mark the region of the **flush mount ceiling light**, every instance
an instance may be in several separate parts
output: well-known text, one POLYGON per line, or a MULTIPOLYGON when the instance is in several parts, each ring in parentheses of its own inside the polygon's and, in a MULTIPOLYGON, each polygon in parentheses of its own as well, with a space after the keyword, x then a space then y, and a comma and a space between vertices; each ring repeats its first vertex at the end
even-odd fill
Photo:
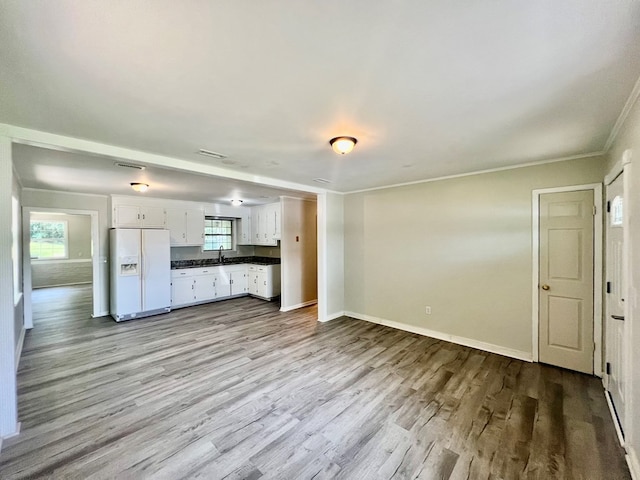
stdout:
POLYGON ((343 136, 332 138, 329 142, 335 152, 339 154, 346 154, 352 151, 354 147, 357 142, 357 139, 353 137, 343 136))
POLYGON ((132 189, 137 192, 145 192, 149 189, 149 185, 145 183, 131 182, 133 183, 130 183, 132 189))
POLYGON ((229 202, 234 206, 238 206, 242 205, 243 201, 244 200, 237 199, 233 199, 229 202))

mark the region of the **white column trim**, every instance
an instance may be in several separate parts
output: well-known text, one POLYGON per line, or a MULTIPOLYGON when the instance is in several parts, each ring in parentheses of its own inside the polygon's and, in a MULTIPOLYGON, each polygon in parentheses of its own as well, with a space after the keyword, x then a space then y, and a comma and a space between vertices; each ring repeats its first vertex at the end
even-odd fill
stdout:
POLYGON ((327 240, 327 227, 328 223, 327 212, 327 196, 325 193, 317 195, 317 277, 318 321, 326 321, 328 309, 328 301, 327 240))
POLYGON ((0 135, 0 224, 5 228, 0 228, 0 437, 7 437, 15 434, 18 430, 17 413, 17 404, 15 344, 14 319, 15 312, 13 287, 13 265, 11 253, 13 239, 11 230, 8 226, 12 225, 12 182, 13 178, 12 159, 12 147, 10 138, 0 135))

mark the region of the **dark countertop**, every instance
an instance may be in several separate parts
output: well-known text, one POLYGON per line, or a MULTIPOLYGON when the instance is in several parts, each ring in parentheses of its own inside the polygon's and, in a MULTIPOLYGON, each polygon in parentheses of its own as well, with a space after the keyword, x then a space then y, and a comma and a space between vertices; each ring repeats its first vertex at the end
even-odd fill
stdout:
POLYGON ((178 269, 195 268, 216 266, 225 265, 252 264, 263 265, 278 265, 282 262, 280 258, 253 256, 246 256, 242 257, 237 257, 225 258, 221 264, 217 258, 190 260, 183 260, 171 261, 171 270, 178 269))

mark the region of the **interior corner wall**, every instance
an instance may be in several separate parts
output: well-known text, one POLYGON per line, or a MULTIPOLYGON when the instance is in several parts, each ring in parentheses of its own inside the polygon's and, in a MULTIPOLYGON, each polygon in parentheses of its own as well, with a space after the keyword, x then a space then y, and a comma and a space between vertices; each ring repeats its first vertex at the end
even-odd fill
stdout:
POLYGON ((441 333, 445 338, 456 337, 496 347, 494 351, 507 350, 520 353, 521 358, 530 358, 532 353, 532 190, 544 188, 602 182, 605 160, 601 156, 390 188, 350 194, 345 197, 344 213, 345 231, 345 310, 364 317, 396 323, 409 330, 422 330, 441 333), (426 314, 426 306, 431 306, 431 315, 426 314))
POLYGON ((109 248, 108 198, 106 196, 74 194, 63 192, 45 190, 29 189, 25 188, 22 193, 23 201, 23 207, 75 210, 93 210, 98 212, 99 234, 99 261, 101 285, 100 297, 101 301, 98 310, 106 315, 109 311, 109 266, 108 262, 109 248))
POLYGON ((281 241, 280 245, 281 259, 281 309, 285 310, 307 305, 317 300, 317 204, 315 200, 305 200, 288 197, 282 197, 281 202, 281 241))
POLYGON ((628 364, 629 374, 625 404, 627 411, 626 418, 631 422, 625 426, 625 447, 629 456, 631 468, 634 470, 635 478, 640 478, 640 351, 637 347, 640 343, 640 189, 640 98, 636 100, 615 140, 609 153, 609 167, 620 161, 625 151, 631 149, 631 164, 629 169, 625 168, 625 176, 630 175, 625 181, 629 181, 629 190, 626 194, 625 205, 629 213, 629 229, 630 247, 628 289, 630 318, 625 318, 632 335, 627 340, 631 346, 631 358, 628 364))

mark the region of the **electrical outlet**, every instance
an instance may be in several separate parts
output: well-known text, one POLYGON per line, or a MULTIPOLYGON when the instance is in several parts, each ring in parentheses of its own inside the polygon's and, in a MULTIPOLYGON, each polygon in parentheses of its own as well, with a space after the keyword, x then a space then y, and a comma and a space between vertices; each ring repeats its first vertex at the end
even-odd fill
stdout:
POLYGON ((431 313, 431 308, 430 306, 426 306, 425 309, 425 313, 428 315, 432 314, 431 313))

